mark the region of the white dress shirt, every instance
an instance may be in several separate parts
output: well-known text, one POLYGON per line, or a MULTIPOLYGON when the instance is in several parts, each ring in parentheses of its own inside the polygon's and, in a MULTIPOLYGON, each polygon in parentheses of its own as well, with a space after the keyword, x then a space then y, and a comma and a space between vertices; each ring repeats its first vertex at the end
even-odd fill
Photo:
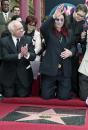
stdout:
MULTIPOLYGON (((12 36, 13 41, 16 48, 17 43, 17 39, 19 39, 19 43, 20 42, 20 38, 14 37, 16 36, 12 36)), ((29 59, 30 55, 30 53, 28 53, 28 55, 24 57, 27 59, 29 59)), ((21 54, 19 52, 18 57, 18 59, 21 59, 21 54)))
POLYGON ((8 20, 8 11, 7 13, 3 12, 3 16, 4 16, 6 23, 8 20))
POLYGON ((20 42, 20 38, 17 38, 14 36, 12 36, 13 41, 16 48, 17 43, 17 39, 19 39, 19 43, 20 42))

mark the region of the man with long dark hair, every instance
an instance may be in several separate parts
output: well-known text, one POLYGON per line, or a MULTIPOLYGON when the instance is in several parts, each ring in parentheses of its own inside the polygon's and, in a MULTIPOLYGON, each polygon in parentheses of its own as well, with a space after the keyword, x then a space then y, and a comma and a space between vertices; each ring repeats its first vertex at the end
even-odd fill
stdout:
POLYGON ((60 9, 57 9, 54 14, 52 18, 51 16, 48 20, 45 21, 41 27, 41 32, 45 40, 46 47, 46 51, 44 56, 40 65, 41 81, 41 94, 42 98, 47 99, 56 98, 54 97, 61 99, 66 100, 71 98, 71 59, 72 55, 74 55, 75 50, 74 45, 72 45, 73 38, 71 37, 73 36, 71 30, 70 31, 66 24, 66 17, 63 10, 61 8, 63 7, 60 7, 60 9), (57 84, 56 86, 56 82, 57 80, 57 84))

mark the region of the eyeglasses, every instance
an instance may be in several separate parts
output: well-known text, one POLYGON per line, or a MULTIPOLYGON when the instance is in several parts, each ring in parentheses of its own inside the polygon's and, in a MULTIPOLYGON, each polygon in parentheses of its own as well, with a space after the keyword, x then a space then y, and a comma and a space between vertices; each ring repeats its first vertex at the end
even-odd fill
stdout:
POLYGON ((62 18, 63 19, 55 18, 55 22, 56 21, 60 22, 58 21, 64 22, 64 19, 62 18))

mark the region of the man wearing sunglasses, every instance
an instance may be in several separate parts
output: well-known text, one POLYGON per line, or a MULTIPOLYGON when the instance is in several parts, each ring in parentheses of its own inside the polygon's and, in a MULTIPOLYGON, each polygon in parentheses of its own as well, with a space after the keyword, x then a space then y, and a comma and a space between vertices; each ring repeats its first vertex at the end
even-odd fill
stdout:
POLYGON ((49 99, 56 98, 64 100, 67 100, 72 98, 71 95, 71 56, 74 55, 75 49, 73 45, 71 44, 73 43, 72 36, 73 36, 71 30, 66 26, 67 24, 66 20, 66 16, 63 10, 62 11, 63 6, 60 6, 60 8, 57 8, 54 14, 45 21, 42 25, 40 29, 43 36, 45 40, 46 50, 45 54, 42 59, 42 61, 40 64, 41 83, 41 97, 45 99, 49 99))
POLYGON ((78 96, 79 91, 78 78, 79 76, 78 75, 79 59, 78 44, 78 43, 82 43, 80 44, 82 48, 81 47, 82 51, 84 47, 85 49, 85 44, 81 44, 83 43, 87 43, 85 42, 84 41, 84 40, 86 36, 86 32, 83 27, 85 22, 85 17, 87 13, 87 9, 86 5, 82 4, 81 4, 77 5, 77 6, 71 14, 70 16, 69 14, 67 21, 68 19, 68 26, 73 30, 74 38, 74 42, 76 49, 76 54, 75 54, 73 58, 72 56, 72 91, 78 96))

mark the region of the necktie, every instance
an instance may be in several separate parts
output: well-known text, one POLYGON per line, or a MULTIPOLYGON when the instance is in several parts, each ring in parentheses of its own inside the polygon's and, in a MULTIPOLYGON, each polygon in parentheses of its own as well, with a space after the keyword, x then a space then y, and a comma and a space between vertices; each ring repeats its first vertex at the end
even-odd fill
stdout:
POLYGON ((16 46, 17 50, 18 53, 19 50, 19 42, 20 42, 18 38, 17 40, 16 46))
POLYGON ((5 15, 5 21, 7 22, 8 21, 8 17, 6 13, 5 15))

